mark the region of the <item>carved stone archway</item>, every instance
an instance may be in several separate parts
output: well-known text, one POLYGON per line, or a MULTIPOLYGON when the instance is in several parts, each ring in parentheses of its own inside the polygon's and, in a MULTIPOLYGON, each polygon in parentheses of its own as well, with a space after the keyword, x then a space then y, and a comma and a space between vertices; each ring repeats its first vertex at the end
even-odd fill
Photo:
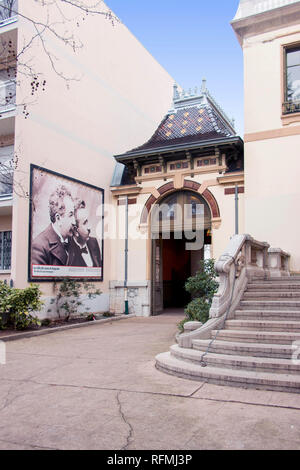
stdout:
MULTIPOLYGON (((180 190, 189 190, 201 195, 205 200, 210 208, 212 220, 215 219, 220 219, 220 212, 218 204, 215 198, 211 192, 207 188, 202 192, 199 191, 201 185, 196 182, 188 180, 184 180, 184 184, 180 190)), ((169 182, 161 186, 156 190, 160 193, 160 197, 156 197, 153 195, 150 196, 146 202, 141 215, 141 224, 146 224, 153 205, 160 202, 160 200, 168 194, 178 190, 175 187, 173 182, 169 182)))

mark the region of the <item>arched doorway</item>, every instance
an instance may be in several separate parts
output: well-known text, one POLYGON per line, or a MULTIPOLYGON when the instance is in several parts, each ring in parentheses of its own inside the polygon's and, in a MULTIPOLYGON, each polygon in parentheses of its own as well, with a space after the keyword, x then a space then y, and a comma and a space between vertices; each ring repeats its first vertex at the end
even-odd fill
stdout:
POLYGON ((154 205, 151 215, 152 261, 152 314, 156 315, 161 313, 166 309, 184 308, 190 300, 189 294, 184 290, 185 281, 198 270, 200 261, 211 257, 211 213, 208 204, 200 194, 187 190, 183 190, 171 193, 154 205))

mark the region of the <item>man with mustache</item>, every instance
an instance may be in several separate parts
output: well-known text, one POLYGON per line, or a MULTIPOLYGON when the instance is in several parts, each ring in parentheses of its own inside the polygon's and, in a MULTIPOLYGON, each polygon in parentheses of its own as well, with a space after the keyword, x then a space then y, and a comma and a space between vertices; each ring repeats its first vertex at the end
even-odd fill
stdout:
POLYGON ((68 263, 68 238, 72 235, 75 224, 74 203, 71 193, 64 185, 60 185, 49 197, 49 207, 50 225, 34 239, 32 246, 32 257, 31 261, 32 265, 43 265, 66 266, 68 263))
POLYGON ((75 200, 75 214, 76 224, 73 230, 73 235, 69 242, 69 256, 68 265, 73 266, 101 267, 101 257, 100 248, 97 239, 93 237, 90 237, 91 230, 89 220, 89 214, 84 200, 75 200))

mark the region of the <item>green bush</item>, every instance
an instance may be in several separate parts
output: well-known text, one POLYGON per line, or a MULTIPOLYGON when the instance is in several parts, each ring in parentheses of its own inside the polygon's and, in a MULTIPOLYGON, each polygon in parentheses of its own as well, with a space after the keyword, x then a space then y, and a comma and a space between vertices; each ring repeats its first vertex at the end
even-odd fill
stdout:
POLYGON ((209 317, 209 312, 214 294, 215 294, 218 288, 218 283, 216 280, 217 274, 214 268, 214 262, 213 258, 208 260, 202 260, 200 263, 200 268, 196 275, 188 279, 185 285, 185 289, 192 295, 193 300, 189 303, 185 309, 185 317, 179 324, 178 326, 181 333, 184 329, 184 324, 188 321, 198 321, 205 323, 209 317))
POLYGON ((29 288, 21 289, 13 288, 7 285, 3 282, 0 282, 0 327, 5 328, 3 327, 12 326, 16 329, 24 329, 35 326, 40 326, 40 321, 32 312, 37 311, 42 307, 43 303, 41 300, 41 292, 38 285, 31 284, 29 288))

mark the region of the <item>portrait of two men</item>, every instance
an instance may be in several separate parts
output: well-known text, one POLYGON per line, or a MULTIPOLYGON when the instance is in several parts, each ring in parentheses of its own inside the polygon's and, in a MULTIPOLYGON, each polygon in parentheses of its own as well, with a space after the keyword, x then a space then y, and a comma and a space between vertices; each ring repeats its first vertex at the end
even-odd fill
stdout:
POLYGON ((102 220, 103 190, 87 184, 32 165, 31 172, 30 251, 29 278, 36 279, 59 277, 95 278, 102 280, 103 249, 102 220))

